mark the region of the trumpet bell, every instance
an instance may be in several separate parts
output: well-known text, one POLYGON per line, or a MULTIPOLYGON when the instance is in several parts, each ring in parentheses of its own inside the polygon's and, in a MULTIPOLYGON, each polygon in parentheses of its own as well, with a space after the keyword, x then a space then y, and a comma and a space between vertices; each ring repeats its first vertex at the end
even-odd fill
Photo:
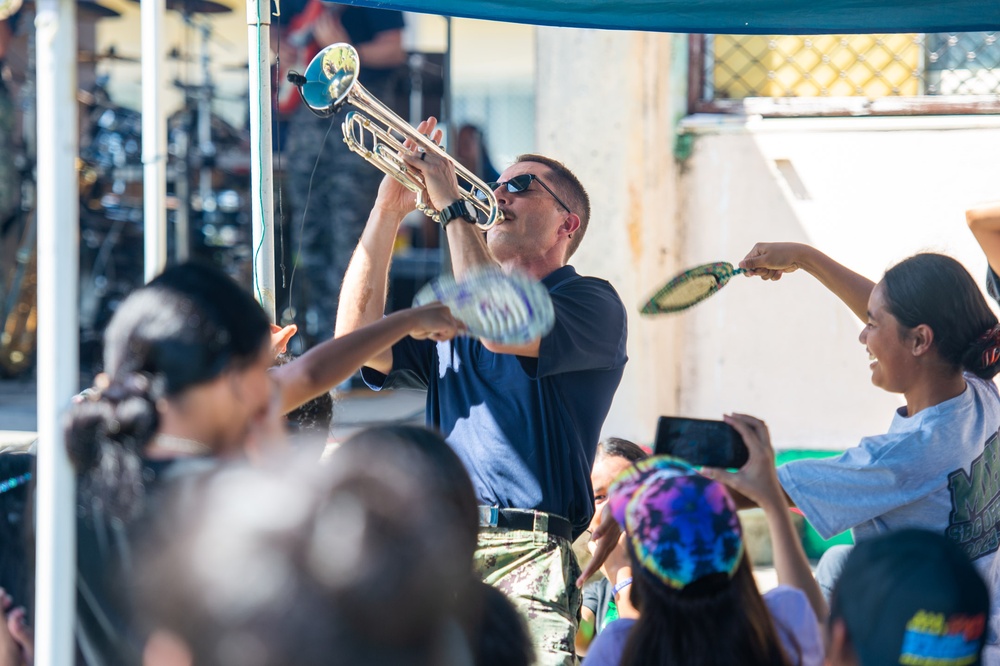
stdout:
POLYGON ((312 59, 304 74, 305 81, 299 87, 302 99, 312 112, 322 117, 329 117, 335 114, 347 100, 350 92, 355 87, 360 66, 359 56, 353 46, 346 44, 335 44, 325 48, 312 59))
POLYGON ((0 20, 5 20, 16 14, 22 5, 22 0, 0 0, 0 20))
POLYGON ((346 114, 342 127, 344 140, 349 148, 417 195, 416 208, 439 223, 441 213, 423 200, 426 189, 422 173, 409 167, 400 156, 408 151, 408 145, 416 146, 419 150, 452 162, 465 199, 479 212, 478 229, 485 231, 504 219, 494 194, 485 183, 446 152, 436 143, 420 133, 376 98, 358 82, 360 64, 357 52, 351 45, 341 43, 327 46, 314 57, 302 75, 289 71, 288 80, 297 86, 302 100, 311 111, 321 117, 330 117, 339 112, 346 103, 358 109, 346 114), (484 198, 477 198, 476 191, 484 198))

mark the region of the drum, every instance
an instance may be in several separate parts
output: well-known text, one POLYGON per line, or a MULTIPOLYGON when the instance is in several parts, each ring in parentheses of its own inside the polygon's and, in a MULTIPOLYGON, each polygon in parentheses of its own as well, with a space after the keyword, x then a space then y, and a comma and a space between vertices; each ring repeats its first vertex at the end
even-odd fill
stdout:
POLYGON ((90 140, 81 152, 81 157, 87 164, 99 168, 106 174, 112 174, 117 170, 137 170, 140 181, 142 172, 141 145, 141 114, 133 110, 115 106, 97 107, 92 113, 93 123, 90 140))

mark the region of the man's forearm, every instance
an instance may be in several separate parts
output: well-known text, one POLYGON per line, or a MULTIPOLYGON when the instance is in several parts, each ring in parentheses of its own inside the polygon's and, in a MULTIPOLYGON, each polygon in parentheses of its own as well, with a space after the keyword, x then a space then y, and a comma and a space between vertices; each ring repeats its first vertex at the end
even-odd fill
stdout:
POLYGON ((460 278, 471 269, 481 266, 489 265, 498 266, 497 262, 488 249, 483 234, 476 225, 468 223, 463 220, 453 220, 446 228, 448 242, 453 272, 456 278, 460 278))
POLYGON ((380 319, 384 314, 388 285, 388 276, 393 245, 402 216, 376 208, 372 212, 345 274, 337 310, 335 337, 339 337, 380 319))

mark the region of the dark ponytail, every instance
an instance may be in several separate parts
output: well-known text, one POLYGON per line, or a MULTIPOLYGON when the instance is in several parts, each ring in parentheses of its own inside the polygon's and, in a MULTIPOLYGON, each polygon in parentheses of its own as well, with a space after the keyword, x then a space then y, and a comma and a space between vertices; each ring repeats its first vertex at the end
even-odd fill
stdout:
POLYGON ((141 510, 143 483, 142 455, 159 428, 157 401, 176 397, 191 388, 213 380, 227 370, 244 368, 258 358, 269 337, 269 320, 254 299, 228 276, 214 267, 190 263, 171 267, 153 281, 129 295, 118 308, 105 333, 104 364, 107 385, 88 390, 88 397, 71 407, 65 429, 67 451, 79 475, 85 510, 89 504, 126 520, 141 510))
POLYGON ((989 308, 982 293, 967 270, 954 258, 932 253, 922 253, 904 260, 887 271, 882 281, 889 310, 902 326, 910 329, 922 324, 929 326, 934 334, 934 343, 940 357, 955 367, 972 373, 984 379, 990 379, 1000 371, 1000 332, 997 318, 989 308))
POLYGON ((1000 371, 1000 325, 995 325, 974 341, 967 350, 962 362, 964 368, 974 368, 972 372, 985 379, 990 379, 1000 371))
POLYGON ((78 474, 82 496, 86 498, 87 508, 102 511, 126 520, 132 518, 142 504, 143 485, 142 472, 142 453, 157 431, 159 422, 156 406, 158 391, 155 381, 145 374, 132 373, 113 382, 104 389, 91 390, 83 401, 74 404, 68 415, 65 431, 68 455, 78 474))

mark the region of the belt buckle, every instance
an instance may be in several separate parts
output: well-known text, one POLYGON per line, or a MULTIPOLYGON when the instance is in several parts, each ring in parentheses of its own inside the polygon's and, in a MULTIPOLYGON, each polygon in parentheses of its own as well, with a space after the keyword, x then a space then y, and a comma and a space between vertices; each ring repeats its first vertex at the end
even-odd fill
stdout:
POLYGON ((479 506, 479 527, 498 527, 499 507, 495 506, 479 506))

